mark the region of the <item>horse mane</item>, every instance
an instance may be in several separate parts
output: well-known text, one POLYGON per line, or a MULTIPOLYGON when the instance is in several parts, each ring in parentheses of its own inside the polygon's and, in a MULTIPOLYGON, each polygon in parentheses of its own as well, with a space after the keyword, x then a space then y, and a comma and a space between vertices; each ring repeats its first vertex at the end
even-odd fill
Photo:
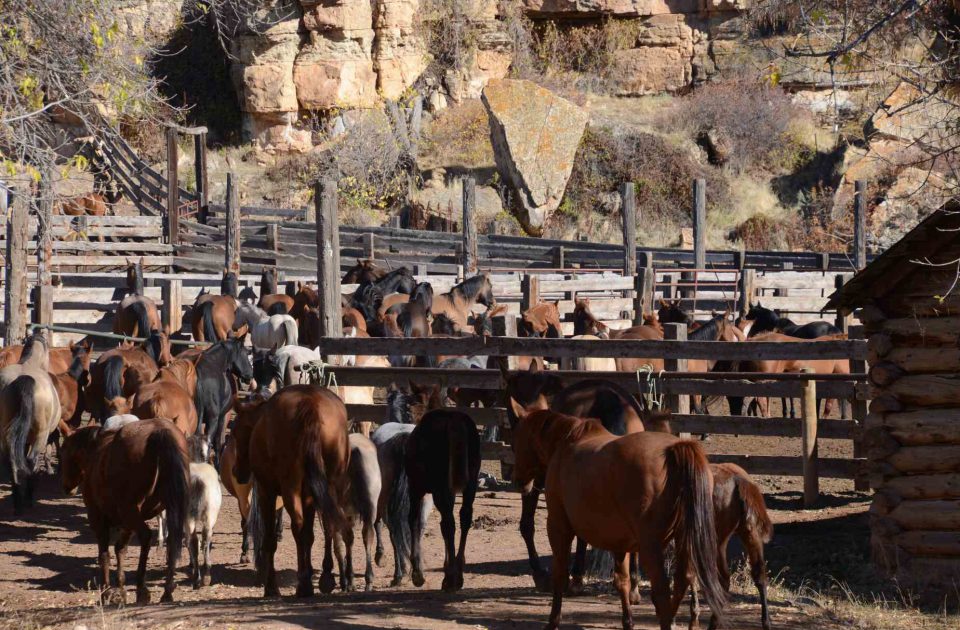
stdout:
POLYGON ((238 291, 238 278, 236 272, 228 271, 224 273, 221 284, 221 295, 228 296, 236 298, 238 291))
POLYGON ((459 336, 459 332, 454 321, 444 313, 436 315, 433 319, 433 322, 431 326, 431 332, 435 335, 440 335, 459 336))
POLYGON ((447 295, 452 295, 457 291, 467 299, 472 299, 478 295, 485 286, 489 279, 486 274, 479 274, 468 278, 454 286, 447 293, 447 295))
POLYGON ((726 314, 719 314, 704 322, 697 328, 688 334, 688 340, 695 341, 713 341, 717 339, 720 333, 720 325, 726 314))

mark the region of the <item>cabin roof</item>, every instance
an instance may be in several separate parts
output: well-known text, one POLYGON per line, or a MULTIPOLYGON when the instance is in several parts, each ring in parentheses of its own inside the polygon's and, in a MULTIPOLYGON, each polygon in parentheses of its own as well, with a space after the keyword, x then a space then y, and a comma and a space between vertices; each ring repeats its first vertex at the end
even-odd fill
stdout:
POLYGON ((897 292, 898 287, 909 283, 915 271, 922 268, 913 261, 928 260, 932 263, 946 262, 957 258, 951 250, 960 245, 960 198, 954 198, 932 213, 898 241, 856 274, 852 279, 831 295, 825 309, 841 309, 849 312, 878 298, 897 292), (903 265, 911 265, 911 272, 903 273, 903 265), (945 257, 937 253, 947 254, 946 260, 940 260, 945 257))

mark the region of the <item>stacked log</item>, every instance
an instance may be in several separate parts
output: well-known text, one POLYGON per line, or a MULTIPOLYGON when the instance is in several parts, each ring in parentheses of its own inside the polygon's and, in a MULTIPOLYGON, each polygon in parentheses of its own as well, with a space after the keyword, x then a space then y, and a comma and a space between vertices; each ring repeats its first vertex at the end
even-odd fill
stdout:
POLYGON ((864 307, 861 317, 868 339, 872 402, 864 426, 864 451, 870 462, 870 482, 876 493, 870 512, 872 550, 876 563, 909 584, 942 584, 960 579, 960 316, 936 316, 935 309, 921 309, 906 316, 897 303, 887 302, 864 307))

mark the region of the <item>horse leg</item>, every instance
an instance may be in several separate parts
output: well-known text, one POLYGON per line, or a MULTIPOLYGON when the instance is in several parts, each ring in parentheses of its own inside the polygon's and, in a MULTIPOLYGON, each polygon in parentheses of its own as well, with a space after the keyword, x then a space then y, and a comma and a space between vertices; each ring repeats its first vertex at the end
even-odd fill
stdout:
POLYGON ((642 568, 650 580, 651 586, 651 598, 653 602, 661 630, 671 630, 673 618, 675 613, 671 613, 671 601, 669 579, 665 569, 663 551, 658 547, 654 549, 649 549, 639 555, 639 560, 642 568))
POLYGON ((528 558, 536 588, 541 591, 549 591, 549 574, 543 569, 536 549, 534 537, 535 533, 535 513, 537 509, 540 495, 540 491, 535 488, 528 494, 522 495, 521 500, 522 509, 519 529, 527 548, 528 558))
MULTIPOLYGON (((250 514, 250 518, 259 519, 263 529, 259 543, 259 549, 255 549, 255 560, 257 571, 264 584, 264 597, 281 596, 277 584, 274 563, 274 558, 277 546, 276 531, 276 494, 265 490, 261 486, 257 486, 256 490, 258 494, 256 498, 259 515, 250 514)), ((299 547, 298 549, 298 563, 299 561, 299 547)))
POLYGON ((324 531, 324 556, 322 564, 322 571, 319 580, 319 587, 322 593, 328 594, 332 592, 336 585, 336 580, 333 573, 334 554, 335 552, 342 568, 342 541, 335 526, 333 517, 325 510, 321 510, 321 518, 324 531))
POLYGON ((373 523, 373 527, 375 534, 376 541, 375 564, 382 567, 383 563, 384 549, 382 533, 382 520, 378 515, 373 523))
POLYGON ((455 590, 463 588, 465 565, 465 552, 467 537, 472 524, 473 514, 473 508, 477 487, 476 476, 463 490, 461 507, 459 515, 460 523, 460 538, 456 561, 456 577, 455 590))
MULTIPOLYGON (((433 495, 435 504, 440 514, 440 527, 444 543, 444 576, 441 589, 446 592, 452 592, 456 590, 456 559, 454 538, 456 534, 456 526, 453 512, 455 500, 455 496, 449 487, 444 487, 436 490, 433 495)), ((415 562, 415 573, 420 565, 415 562)))
MULTIPOLYGON (((362 534, 365 552, 365 591, 369 592, 373 590, 373 586, 374 572, 373 567, 375 551, 375 544, 379 545, 379 533, 375 534, 374 529, 374 518, 368 515, 362 522, 362 534)), ((375 514, 376 506, 371 506, 370 514, 375 514)))
POLYGON ((200 552, 200 531, 195 529, 190 535, 188 547, 190 566, 190 578, 195 590, 200 588, 200 564, 199 560, 200 552))
POLYGON ((614 553, 614 583, 620 595, 622 610, 622 625, 625 630, 632 630, 633 626, 633 621, 630 607, 631 603, 631 595, 632 589, 630 575, 629 560, 626 553, 614 553))
POLYGON ((344 527, 339 533, 336 549, 340 563, 340 587, 343 592, 351 592, 355 591, 354 584, 353 549, 354 538, 353 525, 351 522, 348 527, 344 527))
POLYGON ((684 552, 678 548, 676 556, 676 566, 674 572, 674 584, 670 607, 671 619, 675 616, 680 605, 687 592, 688 588, 692 587, 691 605, 691 616, 689 622, 689 630, 699 627, 699 608, 697 597, 696 581, 692 578, 690 560, 684 552))
POLYGON ((634 605, 638 605, 641 603, 641 599, 639 589, 639 571, 638 558, 636 553, 629 553, 631 588, 630 599, 630 603, 634 605))
POLYGON ((123 561, 127 546, 132 535, 131 531, 121 529, 114 547, 114 553, 116 558, 117 590, 120 596, 121 603, 126 604, 125 577, 125 573, 123 565, 123 561))
POLYGON ((283 499, 284 505, 290 513, 290 524, 297 551, 297 584, 296 597, 309 597, 313 596, 312 578, 313 574, 311 553, 314 537, 315 506, 311 500, 304 501, 300 495, 285 491, 283 499))
MULTIPOLYGON (((725 539, 720 541, 718 548, 717 559, 718 573, 721 585, 729 595, 730 583, 730 577, 729 566, 727 558, 727 551, 729 536, 725 539)), ((712 614, 708 630, 715 630, 720 627, 716 614, 712 614)), ((749 536, 745 536, 741 539, 744 541, 745 547, 749 545, 750 540, 749 536)), ((693 593, 696 594, 696 589, 693 593)))
MULTIPOLYGON (((751 569, 752 579, 758 591, 761 605, 761 621, 763 630, 770 630, 770 619, 768 610, 767 591, 767 583, 768 579, 764 555, 763 542, 758 535, 747 535, 741 534, 741 538, 746 541, 746 546, 751 569)), ((724 583, 729 591, 729 573, 721 573, 721 579, 725 579, 724 583)))
POLYGON ((242 538, 241 547, 241 553, 239 561, 242 564, 249 563, 250 559, 249 555, 250 539, 250 532, 247 518, 242 516, 241 517, 241 534, 242 538))
MULTIPOLYGON (((571 595, 581 595, 584 591, 584 579, 586 559, 587 544, 584 539, 577 537, 576 542, 576 548, 571 573, 571 581, 567 592, 571 595)), ((595 553, 606 553, 600 550, 595 550, 595 553)))
POLYGON ((201 586, 208 586, 212 583, 211 574, 211 569, 210 554, 212 546, 212 527, 209 523, 205 523, 203 530, 203 538, 202 542, 203 548, 203 569, 201 579, 201 586))
POLYGON ((561 616, 563 595, 567 588, 569 580, 569 572, 570 549, 574 536, 573 530, 565 515, 557 512, 548 511, 547 523, 548 535, 553 556, 552 573, 553 596, 550 614, 546 628, 550 630, 556 630, 559 626, 561 616))
POLYGON ((146 574, 147 562, 150 550, 153 533, 149 526, 143 522, 137 532, 137 536, 140 546, 140 554, 136 577, 137 584, 136 588, 138 604, 144 605, 150 603, 150 592, 146 585, 146 574))
MULTIPOLYGON (((425 582, 422 565, 422 552, 421 548, 424 525, 422 512, 425 493, 410 486, 410 511, 408 516, 411 535, 410 546, 411 552, 410 556, 412 570, 411 575, 413 584, 420 588, 425 582)), ((440 508, 441 516, 441 531, 445 532, 442 519, 447 518, 444 510, 440 508)), ((450 553, 452 549, 452 537, 446 552, 450 553)), ((452 519, 452 501, 451 501, 449 518, 452 519)), ((444 533, 445 543, 448 536, 444 533)))

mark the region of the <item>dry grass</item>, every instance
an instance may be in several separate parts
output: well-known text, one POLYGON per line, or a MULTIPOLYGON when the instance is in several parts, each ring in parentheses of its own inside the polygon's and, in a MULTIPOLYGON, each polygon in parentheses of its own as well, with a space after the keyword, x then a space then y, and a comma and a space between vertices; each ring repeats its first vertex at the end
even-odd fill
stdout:
POLYGON ((488 117, 481 100, 465 100, 461 104, 450 107, 442 111, 426 127, 418 158, 418 165, 423 171, 441 167, 475 168, 495 168, 493 149, 490 142, 488 117))

